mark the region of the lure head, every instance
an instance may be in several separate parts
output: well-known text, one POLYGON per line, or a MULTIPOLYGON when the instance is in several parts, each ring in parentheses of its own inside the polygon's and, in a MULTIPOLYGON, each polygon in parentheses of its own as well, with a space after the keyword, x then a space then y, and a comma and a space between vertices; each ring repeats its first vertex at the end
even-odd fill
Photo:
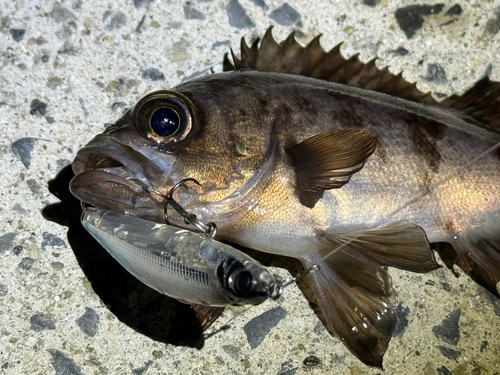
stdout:
POLYGON ((256 305, 264 302, 267 298, 276 299, 282 294, 282 284, 264 267, 259 263, 254 260, 238 260, 232 257, 228 257, 221 262, 217 269, 217 277, 225 295, 232 305, 240 305, 249 304, 256 305))

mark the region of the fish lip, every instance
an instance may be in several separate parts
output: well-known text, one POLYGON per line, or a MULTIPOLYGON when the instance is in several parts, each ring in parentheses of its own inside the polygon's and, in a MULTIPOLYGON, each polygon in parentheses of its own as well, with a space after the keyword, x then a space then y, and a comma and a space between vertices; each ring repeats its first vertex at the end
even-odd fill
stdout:
POLYGON ((72 164, 75 176, 70 184, 70 190, 75 197, 87 203, 103 209, 119 212, 123 212, 142 217, 163 217, 155 212, 155 208, 163 209, 157 197, 150 194, 150 190, 153 189, 153 181, 164 175, 163 171, 145 156, 131 146, 123 143, 115 139, 109 134, 104 133, 97 136, 78 152, 72 164))

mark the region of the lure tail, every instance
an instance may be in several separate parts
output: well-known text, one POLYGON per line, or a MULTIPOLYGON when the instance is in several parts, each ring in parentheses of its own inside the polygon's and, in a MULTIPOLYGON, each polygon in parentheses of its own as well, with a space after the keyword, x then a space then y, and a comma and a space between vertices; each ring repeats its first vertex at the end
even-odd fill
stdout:
POLYGON ((439 267, 430 248, 425 234, 421 228, 406 221, 400 221, 379 228, 339 235, 322 234, 317 253, 306 261, 306 266, 315 268, 308 276, 327 325, 328 330, 337 334, 352 353, 367 365, 382 367, 382 359, 390 340, 394 322, 394 315, 391 300, 391 279, 385 265, 415 272, 428 272, 439 267))

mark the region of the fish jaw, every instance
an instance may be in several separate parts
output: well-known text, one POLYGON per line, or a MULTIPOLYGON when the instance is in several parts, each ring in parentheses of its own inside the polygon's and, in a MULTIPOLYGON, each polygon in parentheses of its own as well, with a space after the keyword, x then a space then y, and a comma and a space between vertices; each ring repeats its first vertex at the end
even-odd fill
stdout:
POLYGON ((128 142, 129 144, 123 143, 125 137, 122 131, 119 137, 114 133, 110 134, 106 133, 98 135, 85 147, 79 151, 72 165, 75 176, 70 184, 70 190, 73 195, 82 201, 99 208, 128 214, 157 221, 162 220, 163 216, 162 196, 151 194, 151 190, 164 193, 162 186, 168 186, 173 185, 164 170, 151 161, 128 142))

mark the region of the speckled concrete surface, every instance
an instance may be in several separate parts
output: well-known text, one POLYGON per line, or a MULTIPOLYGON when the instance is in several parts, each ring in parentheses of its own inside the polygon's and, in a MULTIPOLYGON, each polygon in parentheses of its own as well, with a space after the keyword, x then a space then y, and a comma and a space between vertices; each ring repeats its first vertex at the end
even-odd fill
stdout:
MULTIPOLYGON (((500 1, 477 0, 435 3, 419 1, 357 0, 328 1, 292 0, 284 3, 273 0, 109 1, 2 1, 0 8, 0 122, 3 134, 0 146, 0 198, 0 373, 7 374, 304 374, 381 374, 383 370, 366 367, 337 340, 326 332, 297 287, 290 287, 281 299, 250 308, 230 308, 212 328, 201 349, 165 343, 142 334, 120 321, 94 291, 67 239, 67 228, 42 218, 41 209, 59 200, 48 191, 48 182, 71 161, 77 150, 140 98, 152 90, 168 88, 199 73, 221 69, 222 54, 231 46, 237 51, 241 35, 249 39, 262 35, 269 25, 275 25, 274 36, 280 41, 294 29, 303 44, 322 32, 322 44, 327 50, 343 40, 343 55, 358 53, 364 62, 378 55, 378 66, 387 66, 439 97, 462 92, 486 72, 494 80, 500 80, 500 1)), ((391 271, 400 307, 400 326, 384 358, 384 374, 500 374, 500 302, 463 275, 457 278, 446 268, 424 275, 391 271)))

